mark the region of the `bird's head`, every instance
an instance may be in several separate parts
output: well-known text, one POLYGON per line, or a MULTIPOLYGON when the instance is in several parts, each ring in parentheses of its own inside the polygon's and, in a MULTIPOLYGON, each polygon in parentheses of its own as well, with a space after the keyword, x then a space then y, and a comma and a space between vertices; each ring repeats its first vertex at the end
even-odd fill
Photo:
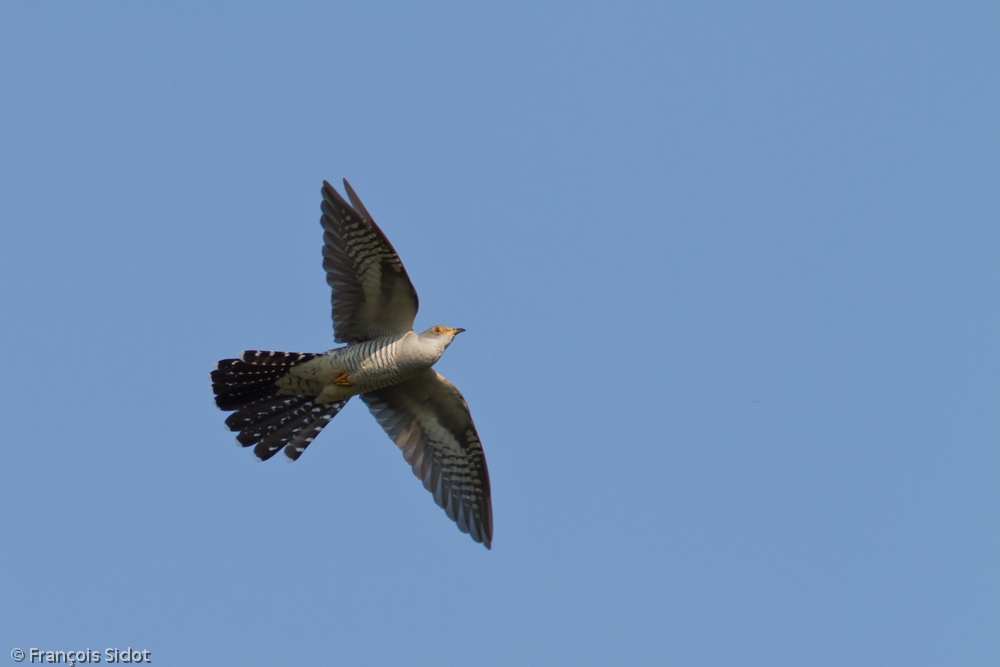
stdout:
POLYGON ((451 343, 455 336, 466 330, 461 328, 453 328, 442 325, 438 325, 428 329, 420 334, 421 338, 434 340, 441 343, 446 347, 451 343))

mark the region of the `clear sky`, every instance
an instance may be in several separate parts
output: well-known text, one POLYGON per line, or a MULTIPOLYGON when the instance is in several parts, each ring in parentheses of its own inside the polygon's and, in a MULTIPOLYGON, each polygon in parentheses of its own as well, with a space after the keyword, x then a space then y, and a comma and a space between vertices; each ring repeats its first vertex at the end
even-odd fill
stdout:
POLYGON ((377 665, 997 665, 1000 655, 1000 11, 994 3, 494 4, 66 4, 0 4, 0 507, 0 664, 10 650, 146 649, 160 665, 310 664, 377 665), (438 323, 466 329, 436 367, 466 395, 484 445, 492 478, 495 530, 492 552, 470 541, 437 507, 360 401, 351 402, 296 464, 257 461, 225 429, 205 379, 214 362, 248 349, 320 351, 333 347, 328 289, 321 266, 320 184, 347 176, 399 252, 420 296, 419 330, 438 323))

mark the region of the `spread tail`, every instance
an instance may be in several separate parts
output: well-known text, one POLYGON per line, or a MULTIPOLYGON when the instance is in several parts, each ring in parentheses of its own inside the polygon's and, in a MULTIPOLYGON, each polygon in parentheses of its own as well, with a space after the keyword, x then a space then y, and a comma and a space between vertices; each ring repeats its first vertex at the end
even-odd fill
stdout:
POLYGON ((216 404, 221 410, 234 411, 224 422, 231 431, 238 431, 237 440, 242 447, 254 446, 254 454, 260 460, 267 460, 283 448, 287 458, 292 461, 297 460, 309 444, 345 405, 347 400, 323 404, 314 403, 315 396, 281 394, 276 382, 286 376, 292 367, 318 356, 311 353, 295 353, 260 351, 246 351, 238 358, 219 361, 210 376, 216 404))

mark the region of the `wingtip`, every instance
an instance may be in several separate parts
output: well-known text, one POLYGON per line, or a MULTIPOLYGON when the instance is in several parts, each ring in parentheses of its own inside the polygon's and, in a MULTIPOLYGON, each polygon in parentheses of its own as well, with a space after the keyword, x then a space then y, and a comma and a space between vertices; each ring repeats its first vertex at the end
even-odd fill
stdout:
POLYGON ((345 190, 351 202, 351 204, 358 214, 370 223, 374 224, 373 218, 349 183, 346 178, 343 181, 345 188, 345 190))
POLYGON ((353 206, 357 209, 360 201, 356 193, 346 178, 343 178, 342 180, 346 192, 353 206))

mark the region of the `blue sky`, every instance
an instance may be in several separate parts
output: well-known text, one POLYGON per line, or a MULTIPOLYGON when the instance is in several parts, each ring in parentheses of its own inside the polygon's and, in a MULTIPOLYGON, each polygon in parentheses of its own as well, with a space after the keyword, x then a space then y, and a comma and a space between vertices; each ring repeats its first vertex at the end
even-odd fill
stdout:
POLYGON ((0 4, 0 407, 3 429, 0 650, 148 649, 157 664, 995 665, 1000 658, 1000 408, 1000 12, 994 4, 430 4, 0 4), (417 328, 441 324, 467 328, 436 367, 466 395, 486 450, 493 486, 494 550, 474 544, 437 508, 360 401, 347 406, 297 463, 257 462, 225 431, 205 377, 215 361, 251 348, 317 352, 333 346, 328 291, 321 266, 320 183, 347 177, 400 253, 421 299, 417 328))

